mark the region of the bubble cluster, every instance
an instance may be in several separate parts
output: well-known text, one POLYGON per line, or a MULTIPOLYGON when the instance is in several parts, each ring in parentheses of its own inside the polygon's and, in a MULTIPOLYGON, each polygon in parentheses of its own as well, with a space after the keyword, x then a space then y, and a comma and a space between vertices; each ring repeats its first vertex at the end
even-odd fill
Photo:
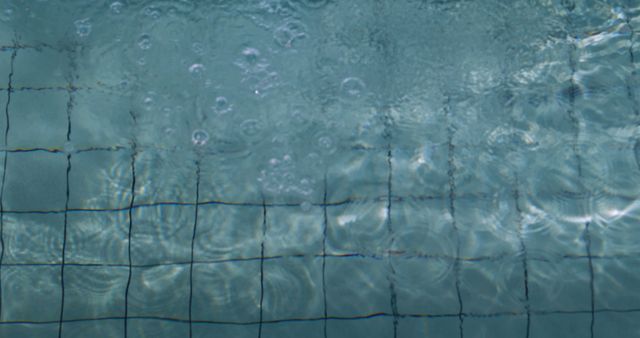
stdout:
MULTIPOLYGON (((292 194, 302 196, 310 196, 313 192, 314 180, 300 175, 291 156, 287 154, 280 158, 273 158, 269 160, 268 165, 265 169, 261 170, 258 180, 262 185, 262 187, 265 192, 277 195, 288 194, 292 194)), ((307 204, 302 203, 301 208, 311 208, 311 205, 308 201, 307 204)))
POLYGON ((241 56, 237 59, 235 63, 241 70, 243 75, 241 82, 250 88, 254 94, 263 97, 266 95, 266 91, 279 85, 280 78, 278 73, 272 69, 266 59, 261 56, 261 52, 257 49, 252 47, 246 47, 241 52, 241 56))

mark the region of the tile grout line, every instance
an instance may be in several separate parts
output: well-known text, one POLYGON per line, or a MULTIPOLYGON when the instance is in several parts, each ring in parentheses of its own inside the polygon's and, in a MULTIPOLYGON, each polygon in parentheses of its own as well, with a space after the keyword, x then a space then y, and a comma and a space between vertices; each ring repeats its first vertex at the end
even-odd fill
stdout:
POLYGON ((531 320, 531 316, 529 292, 529 278, 528 255, 527 247, 526 247, 524 235, 524 227, 522 213, 520 206, 520 195, 518 178, 516 173, 515 182, 515 188, 513 193, 514 195, 515 206, 518 218, 518 235, 520 244, 520 248, 522 252, 522 261, 524 281, 524 295, 525 297, 524 302, 527 320, 526 327, 526 338, 530 338, 531 320))
POLYGON ((456 187, 455 182, 455 167, 454 158, 455 146, 453 142, 454 131, 453 124, 450 119, 451 111, 450 102, 451 98, 447 94, 444 109, 445 116, 448 125, 447 129, 448 159, 448 173, 449 199, 449 211, 451 215, 451 223, 456 239, 456 259, 453 266, 455 278, 455 285, 459 308, 458 316, 459 320, 459 330, 460 338, 464 338, 464 311, 462 297, 460 287, 460 273, 461 265, 460 261, 461 243, 460 233, 457 224, 455 210, 456 187))
MULTIPOLYGON (((520 184, 518 171, 514 169, 513 176, 514 181, 513 194, 513 199, 516 213, 517 231, 518 240, 522 257, 521 261, 523 273, 524 307, 526 314, 525 338, 529 338, 531 334, 531 313, 529 287, 529 273, 528 252, 525 240, 524 218, 522 210, 520 206, 520 184)), ((514 111, 514 104, 512 100, 514 93, 508 86, 510 74, 509 72, 508 53, 505 53, 505 63, 502 69, 503 82, 507 85, 505 107, 509 112, 511 116, 510 120, 510 124, 514 125, 515 123, 513 115, 514 111)), ((509 21, 505 21, 503 28, 504 32, 510 32, 511 30, 509 21)))
POLYGON ((328 314, 327 303, 326 280, 326 248, 328 225, 327 200, 328 191, 327 186, 327 176, 325 173, 323 185, 324 186, 323 199, 323 230, 322 253, 322 281, 323 303, 323 337, 327 338, 327 322, 328 314))
POLYGON ((259 317, 258 338, 262 338, 263 318, 263 311, 264 289, 264 264, 265 258, 264 254, 265 250, 265 244, 267 229, 267 209, 266 202, 263 198, 263 209, 262 207, 263 214, 262 233, 261 246, 260 269, 260 292, 259 313, 259 317))
POLYGON ((586 222, 585 227, 584 236, 586 244, 586 250, 588 258, 589 277, 590 297, 590 312, 591 316, 590 321, 590 337, 593 338, 594 337, 595 315, 595 279, 592 259, 591 254, 591 241, 590 226, 590 222, 586 222))
MULTIPOLYGON (((129 293, 132 277, 132 267, 133 265, 131 251, 132 246, 131 244, 132 240, 133 220, 133 207, 135 200, 136 178, 136 171, 135 167, 136 155, 136 141, 134 136, 132 140, 131 169, 132 181, 130 193, 131 193, 130 202, 128 210, 128 218, 129 222, 128 227, 128 239, 127 243, 128 261, 128 276, 125 290, 124 313, 124 323, 123 327, 124 331, 124 337, 128 338, 128 305, 129 293)), ((137 120, 134 112, 130 110, 130 115, 132 119, 134 126, 137 122, 137 120)))
MULTIPOLYGON (((2 151, 13 153, 35 152, 39 151, 57 154, 65 154, 64 149, 60 148, 33 147, 31 148, 8 148, 0 149, 2 151)), ((89 147, 77 149, 73 152, 78 153, 100 151, 119 151, 126 150, 130 151, 132 149, 121 145, 103 146, 90 146, 89 147)), ((186 148, 175 147, 177 148, 166 148, 150 146, 151 145, 143 146, 138 145, 137 149, 140 151, 145 150, 152 150, 160 152, 173 152, 184 151, 186 148)), ((354 147, 344 147, 343 150, 378 152, 386 155, 387 149, 386 145, 380 148, 367 148, 361 149, 354 147)), ((609 145, 611 150, 624 150, 634 148, 627 144, 619 143, 614 145, 609 145)), ((459 147, 457 148, 476 149, 480 147, 474 144, 465 144, 457 146, 459 147)), ((216 155, 230 153, 228 152, 216 152, 210 151, 206 154, 216 155)), ((501 150, 503 146, 497 145, 492 145, 489 149, 501 150)), ((17 91, 15 89, 11 89, 12 93, 17 91)), ((77 90, 72 91, 77 92, 77 90)))
POLYGON ((194 221, 191 245, 190 272, 189 270, 189 303, 188 307, 189 321, 189 337, 193 337, 193 320, 192 313, 193 291, 193 279, 194 257, 194 251, 197 231, 198 217, 198 204, 200 192, 200 177, 201 179, 200 170, 200 161, 199 158, 196 162, 196 203, 194 209, 194 221))
MULTIPOLYGON (((504 253, 496 256, 472 257, 461 257, 433 255, 421 255, 411 254, 407 255, 395 253, 388 253, 388 255, 402 259, 418 259, 441 260, 468 262, 497 261, 510 257, 508 253, 504 253)), ((290 258, 306 258, 311 256, 302 254, 294 254, 292 255, 282 255, 259 257, 243 257, 222 259, 204 260, 200 261, 194 260, 194 265, 199 264, 217 264, 233 262, 240 262, 265 260, 265 261, 290 258)), ((384 260, 386 256, 367 255, 356 253, 348 253, 344 254, 326 254, 324 257, 334 259, 364 258, 375 260, 384 260)), ((66 262, 64 266, 91 267, 123 267, 128 268, 129 264, 113 263, 90 263, 66 262)), ((130 266, 133 268, 140 269, 157 267, 162 266, 173 266, 190 265, 191 261, 178 261, 174 262, 165 262, 146 264, 134 264, 130 266)), ((528 257, 528 261, 555 262, 567 259, 589 259, 588 255, 564 255, 554 260, 538 257, 528 257)), ((59 267, 62 263, 31 262, 33 263, 4 263, 3 266, 42 266, 59 267)), ((622 258, 636 258, 640 255, 623 255, 601 256, 592 255, 591 259, 612 260, 618 260, 622 258)), ((323 254, 317 254, 310 257, 322 258, 323 254)))
MULTIPOLYGON (((464 317, 477 318, 499 318, 522 317, 526 316, 526 312, 498 312, 494 313, 463 313, 464 317)), ((326 320, 339 321, 360 320, 381 317, 393 317, 393 313, 381 312, 370 313, 346 317, 334 316, 328 316, 326 320)), ((429 313, 406 313, 397 315, 401 318, 430 318, 434 319, 449 318, 457 318, 459 314, 455 313, 427 314, 429 313)), ((532 315, 542 316, 551 315, 584 314, 590 314, 592 310, 546 310, 542 311, 531 311, 532 315)), ((290 318, 274 319, 262 321, 263 324, 271 324, 293 322, 317 322, 324 321, 325 317, 290 318)), ((233 321, 193 320, 193 323, 198 324, 227 325, 236 325, 238 326, 257 325, 260 321, 241 322, 233 321)), ((125 320, 124 316, 106 316, 108 317, 76 318, 64 320, 64 323, 93 322, 107 320, 125 320)), ((189 323, 188 318, 163 317, 159 316, 129 316, 128 319, 135 319, 154 320, 170 322, 189 323)), ((8 321, 0 322, 0 326, 19 325, 45 325, 58 324, 59 320, 39 321, 21 321, 8 321)), ((640 308, 618 309, 603 308, 595 311, 597 313, 636 313, 640 314, 640 308)))
MULTIPOLYGON (((395 235, 393 229, 393 225, 391 219, 392 199, 391 195, 392 191, 392 154, 391 143, 389 139, 388 148, 387 161, 388 167, 387 190, 387 201, 386 212, 388 232, 390 237, 388 251, 392 250, 395 239, 395 235)), ((397 337, 398 326, 399 322, 397 299, 397 294, 395 288, 395 282, 394 282, 396 273, 393 265, 392 256, 388 254, 386 254, 388 261, 390 272, 389 281, 390 297, 391 295, 390 304, 393 315, 393 338, 397 337)))
MULTIPOLYGON (((382 196, 372 197, 353 197, 337 202, 327 202, 326 207, 334 207, 363 202, 372 201, 378 202, 387 200, 387 194, 382 196)), ((195 206, 196 204, 192 202, 159 201, 147 203, 135 204, 130 207, 134 209, 168 206, 195 206)), ((242 202, 231 202, 218 200, 200 201, 197 206, 217 205, 241 207, 258 207, 262 208, 262 203, 242 202)), ((392 196, 392 201, 400 203, 407 201, 444 200, 449 198, 448 194, 439 196, 437 195, 410 196, 406 197, 398 196, 392 196)), ((92 212, 121 212, 129 210, 129 206, 119 208, 68 208, 67 212, 89 213, 92 212)), ((4 210, 4 214, 63 214, 66 210, 60 209, 58 210, 4 210)), ((266 203, 266 207, 282 208, 286 207, 297 208, 301 206, 301 202, 293 202, 289 203, 266 203)), ((468 195, 456 195, 456 200, 465 199, 485 199, 491 197, 484 194, 470 194, 468 195)), ((584 196, 564 191, 559 191, 566 196, 572 194, 576 195, 568 197, 573 198, 584 196)), ((633 199, 629 196, 619 195, 612 195, 610 196, 626 199, 633 199)), ((312 206, 322 207, 326 205, 321 202, 317 203, 311 203, 312 206)), ((546 193, 537 195, 538 196, 546 196, 546 193)), ((74 154, 79 153, 74 150, 74 154)))
MULTIPOLYGON (((2 284, 2 269, 5 250, 4 233, 4 196, 6 176, 7 167, 8 153, 5 151, 4 155, 2 180, 0 188, 0 263, 0 320, 2 320, 3 306, 4 302, 2 284)), ((5 107, 5 119, 6 123, 4 137, 4 143, 5 147, 8 147, 8 138, 10 127, 10 119, 9 108, 11 100, 12 86, 12 80, 14 72, 14 67, 15 59, 17 56, 17 49, 14 49, 11 55, 10 64, 10 71, 8 79, 7 101, 5 107)), ((14 44, 18 44, 16 40, 14 44)))
MULTIPOLYGON (((571 120, 574 125, 575 132, 574 137, 574 146, 573 150, 577 161, 578 175, 579 180, 582 181, 583 174, 582 167, 582 159, 580 155, 580 151, 578 146, 580 138, 580 122, 575 113, 575 95, 578 88, 575 79, 575 75, 577 71, 576 58, 577 47, 575 41, 571 40, 569 57, 571 88, 569 98, 569 109, 568 113, 571 120)), ((590 337, 594 338, 595 314, 595 302, 594 279, 594 274, 592 261, 591 248, 590 221, 586 221, 585 224, 584 234, 585 248, 588 260, 589 279, 590 291, 590 312, 591 316, 590 321, 590 337)), ((572 25, 570 14, 573 12, 573 6, 566 9, 570 12, 567 16, 567 26, 571 27, 572 25)))
MULTIPOLYGON (((633 105, 633 111, 636 117, 640 116, 640 111, 635 93, 634 93, 632 88, 635 83, 635 79, 637 72, 635 60, 635 54, 633 50, 633 45, 635 34, 630 19, 626 15, 626 7, 625 9, 625 21, 630 30, 630 34, 629 38, 630 44, 628 49, 629 59, 630 65, 632 70, 629 78, 627 82, 627 94, 633 105)), ((633 150, 635 157, 636 164, 639 170, 640 168, 640 138, 636 137, 636 142, 635 140, 633 150)), ((636 125, 640 124, 636 120, 636 125)))
MULTIPOLYGON (((395 236, 392 219, 392 206, 393 198, 392 194, 393 166, 393 135, 392 131, 394 122, 391 115, 389 99, 384 99, 380 102, 381 115, 384 127, 382 133, 382 137, 386 142, 387 181, 386 202, 386 224, 389 238, 387 248, 387 252, 384 256, 387 261, 389 271, 387 276, 389 285, 390 299, 390 306, 393 316, 393 337, 396 338, 398 334, 399 319, 398 312, 397 295, 395 283, 396 275, 392 257, 389 253, 391 252, 395 242, 395 236)), ((382 21, 383 27, 379 34, 372 38, 375 42, 385 64, 394 64, 395 58, 393 46, 389 38, 386 25, 386 18, 378 16, 377 19, 382 21)), ((377 0, 373 5, 374 14, 387 13, 390 9, 385 1, 381 0, 377 0)), ((388 74, 384 73, 382 81, 383 87, 382 92, 386 95, 390 94, 390 83, 388 74)))
MULTIPOLYGON (((66 159, 67 162, 65 183, 66 187, 65 196, 65 203, 63 227, 63 237, 61 257, 60 275, 61 291, 61 298, 59 319, 58 332, 58 338, 62 338, 64 320, 65 300, 65 271, 68 224, 68 216, 70 193, 70 182, 71 162, 72 152, 66 152, 66 159)), ((69 54, 70 70, 68 87, 67 92, 69 98, 68 99, 66 110, 67 116, 67 122, 66 141, 67 143, 71 142, 72 128, 71 120, 75 101, 73 86, 73 82, 76 71, 76 51, 70 51, 69 54)))
POLYGON ((633 45, 635 34, 630 20, 626 14, 626 7, 624 13, 625 22, 628 27, 630 32, 629 39, 630 44, 628 50, 629 58, 629 62, 631 66, 631 73, 626 85, 627 89, 627 95, 633 105, 633 110, 635 117, 640 116, 640 110, 639 110, 636 96, 632 88, 634 85, 635 76, 637 72, 635 62, 635 54, 633 50, 633 45))

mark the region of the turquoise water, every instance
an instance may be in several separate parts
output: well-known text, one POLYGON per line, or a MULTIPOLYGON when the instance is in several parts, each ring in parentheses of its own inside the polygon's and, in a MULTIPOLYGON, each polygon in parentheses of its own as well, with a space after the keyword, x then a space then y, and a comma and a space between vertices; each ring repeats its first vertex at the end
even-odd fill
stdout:
POLYGON ((92 1, 0 0, 0 176, 0 337, 386 337, 546 337, 640 337, 640 113, 637 69, 640 56, 640 5, 637 1, 537 0, 414 0, 92 1))

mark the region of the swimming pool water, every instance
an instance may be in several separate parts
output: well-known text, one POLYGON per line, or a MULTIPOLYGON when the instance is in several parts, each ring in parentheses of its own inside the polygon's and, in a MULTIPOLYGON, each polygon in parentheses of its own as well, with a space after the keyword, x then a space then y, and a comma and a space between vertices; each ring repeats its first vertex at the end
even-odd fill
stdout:
POLYGON ((638 77, 640 5, 637 1, 553 0, 398 0, 94 1, 0 0, 0 122, 3 148, 0 159, 0 337, 407 337, 640 337, 640 114, 638 77))

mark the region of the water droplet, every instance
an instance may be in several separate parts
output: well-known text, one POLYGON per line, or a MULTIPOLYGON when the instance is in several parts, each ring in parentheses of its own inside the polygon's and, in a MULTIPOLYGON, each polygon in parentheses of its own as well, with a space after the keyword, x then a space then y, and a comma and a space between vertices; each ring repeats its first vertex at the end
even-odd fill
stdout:
POLYGON ((124 7, 124 4, 118 1, 114 1, 110 6, 111 13, 116 14, 121 14, 124 7))
POLYGON ((146 58, 142 57, 141 57, 137 60, 137 64, 140 66, 142 66, 146 65, 147 61, 146 63, 146 58))
POLYGON ((151 39, 149 35, 147 34, 142 34, 139 38, 137 43, 139 48, 143 50, 147 50, 151 48, 151 39))
POLYGON ((189 72, 192 74, 197 75, 202 73, 205 69, 204 65, 203 64, 195 63, 197 64, 192 64, 189 68, 189 72))
POLYGON ((74 23, 76 30, 77 35, 81 37, 82 38, 86 37, 91 33, 92 27, 89 18, 83 18, 85 19, 76 20, 74 23))
POLYGON ((129 81, 125 80, 122 80, 117 86, 120 90, 124 90, 128 89, 129 85, 129 81))
POLYGON ((300 206, 302 210, 302 211, 307 212, 311 210, 312 206, 311 202, 305 201, 301 203, 300 206))
POLYGON ((258 120, 254 119, 250 119, 243 121, 240 126, 244 135, 249 136, 254 136, 256 135, 260 132, 262 128, 261 124, 258 120))
POLYGON ((341 86, 341 91, 348 97, 354 98, 359 96, 363 94, 366 87, 363 81, 356 77, 347 77, 342 81, 341 86))
POLYGON ((143 99, 143 104, 145 109, 150 111, 154 103, 154 101, 152 97, 148 96, 143 99))
POLYGON ((224 114, 228 113, 231 109, 231 108, 226 97, 222 96, 218 96, 215 100, 215 104, 214 109, 218 114, 224 114))
POLYGON ((202 146, 206 144, 209 138, 209 136, 207 132, 203 130, 199 129, 193 131, 192 136, 192 143, 197 146, 202 146))
POLYGON ((260 51, 257 49, 249 47, 248 47, 244 49, 243 48, 242 54, 246 62, 251 65, 255 64, 258 62, 260 55, 260 51))

